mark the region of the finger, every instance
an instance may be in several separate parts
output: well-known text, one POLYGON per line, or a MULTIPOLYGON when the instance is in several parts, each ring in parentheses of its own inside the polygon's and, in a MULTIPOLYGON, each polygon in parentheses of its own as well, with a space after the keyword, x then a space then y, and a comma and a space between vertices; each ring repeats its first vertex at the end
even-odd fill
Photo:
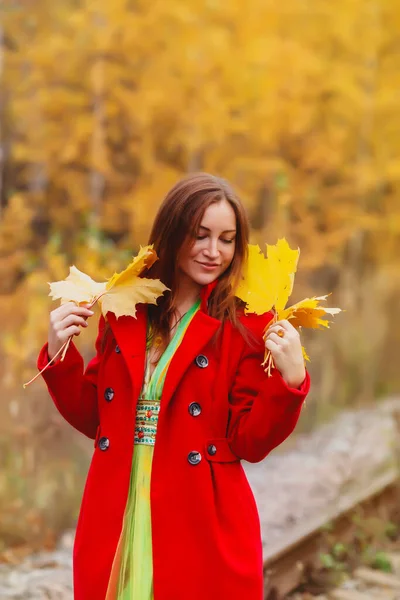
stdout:
POLYGON ((273 340, 269 338, 266 342, 265 345, 266 348, 273 353, 275 351, 279 350, 279 345, 273 340))
POLYGON ((274 327, 278 326, 282 327, 285 331, 298 334, 298 332, 296 328, 287 320, 279 320, 281 321, 277 321, 272 327, 274 327))
POLYGON ((75 302, 71 301, 67 301, 69 302, 64 302, 59 306, 59 310, 62 309, 66 308, 66 309, 70 308, 75 307, 77 306, 75 302))
POLYGON ((84 306, 77 306, 75 305, 73 310, 72 311, 73 314, 82 316, 87 317, 94 315, 94 311, 84 306))
POLYGON ((289 330, 293 329, 293 325, 287 320, 285 319, 281 319, 283 320, 280 320, 275 323, 274 322, 274 326, 279 326, 284 328, 285 330, 289 330))
POLYGON ((82 316, 87 318, 93 315, 95 312, 83 306, 77 306, 74 302, 69 302, 64 304, 60 307, 54 311, 59 319, 63 320, 62 319, 71 314, 82 316))
POLYGON ((94 315, 94 311, 88 306, 80 306, 78 307, 77 308, 77 312, 76 310, 75 314, 87 315, 90 316, 94 315))
POLYGON ((273 333, 277 334, 279 337, 283 337, 285 335, 286 331, 282 326, 277 326, 275 325, 271 327, 270 328, 267 333, 267 336, 273 333))
POLYGON ((61 316, 69 314, 74 306, 76 306, 73 302, 70 302, 63 304, 51 311, 51 318, 58 318, 61 316))
POLYGON ((88 325, 87 321, 82 317, 81 317, 74 314, 66 316, 61 322, 60 320, 59 327, 63 330, 72 325, 87 327, 88 325))
POLYGON ((283 338, 278 335, 277 333, 273 332, 267 338, 273 341, 277 346, 281 346, 286 343, 283 338))
POLYGON ((75 325, 65 329, 63 333, 67 336, 67 339, 72 336, 79 336, 81 332, 81 329, 77 326, 76 327, 75 325))
POLYGON ((82 304, 78 307, 88 309, 89 311, 93 313, 92 307, 93 305, 89 303, 84 303, 86 304, 82 304))

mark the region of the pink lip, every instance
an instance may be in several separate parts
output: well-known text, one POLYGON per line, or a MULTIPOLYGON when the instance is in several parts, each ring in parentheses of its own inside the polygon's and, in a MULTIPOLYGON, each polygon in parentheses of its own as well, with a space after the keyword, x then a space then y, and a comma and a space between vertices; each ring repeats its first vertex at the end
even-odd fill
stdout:
POLYGON ((210 270, 218 268, 221 265, 215 264, 207 264, 199 262, 198 262, 202 267, 208 270, 210 270))

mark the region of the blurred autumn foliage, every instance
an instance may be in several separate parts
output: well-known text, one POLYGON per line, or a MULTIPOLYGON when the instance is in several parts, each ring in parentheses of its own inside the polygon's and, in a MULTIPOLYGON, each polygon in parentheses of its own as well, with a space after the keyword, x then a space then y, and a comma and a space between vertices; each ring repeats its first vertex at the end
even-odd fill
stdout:
MULTIPOLYGON (((21 384, 34 374, 36 354, 47 336, 48 282, 64 278, 73 263, 98 281, 124 266, 141 244, 146 244, 151 221, 163 196, 174 182, 187 171, 206 170, 231 180, 247 205, 255 243, 274 242, 285 234, 292 247, 300 246, 301 254, 294 295, 334 292, 330 305, 347 309, 328 334, 312 333, 307 341, 314 384, 312 400, 305 418, 309 424, 330 416, 331 410, 388 394, 399 388, 396 348, 400 333, 395 307, 400 289, 397 257, 400 251, 400 0, 292 0, 170 1, 116 0, 3 0, 0 10, 0 317, 1 321, 0 368, 3 396, 0 431, 7 468, 1 471, 0 488, 9 492, 5 500, 0 496, 0 512, 19 516, 29 504, 38 532, 58 530, 74 517, 78 500, 75 448, 89 448, 63 425, 39 382, 23 393, 21 384)), ((90 356, 95 327, 94 323, 79 344, 86 357, 90 356)), ((6 541, 17 538, 14 516, 0 530, 6 541)), ((32 536, 33 525, 20 520, 22 538, 32 536)))

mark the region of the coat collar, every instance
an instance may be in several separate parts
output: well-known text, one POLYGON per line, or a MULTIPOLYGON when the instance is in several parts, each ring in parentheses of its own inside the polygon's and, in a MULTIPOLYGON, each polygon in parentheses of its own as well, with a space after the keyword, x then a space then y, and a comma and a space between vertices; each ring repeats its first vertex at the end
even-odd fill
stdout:
POLYGON ((200 294, 201 304, 201 310, 205 312, 206 314, 208 311, 208 301, 212 292, 215 288, 218 282, 218 279, 215 280, 209 284, 203 287, 200 294))
MULTIPOLYGON (((210 296, 217 283, 217 281, 203 287, 200 294, 201 304, 200 309, 193 318, 184 337, 173 358, 167 373, 163 391, 163 406, 169 403, 182 377, 196 357, 211 339, 221 325, 221 321, 207 314, 207 304, 210 296)), ((136 317, 121 317, 117 319, 113 313, 106 314, 108 321, 127 365, 132 385, 133 399, 133 410, 136 411, 136 402, 141 390, 143 383, 145 363, 147 321, 147 304, 140 304, 137 308, 136 317)))

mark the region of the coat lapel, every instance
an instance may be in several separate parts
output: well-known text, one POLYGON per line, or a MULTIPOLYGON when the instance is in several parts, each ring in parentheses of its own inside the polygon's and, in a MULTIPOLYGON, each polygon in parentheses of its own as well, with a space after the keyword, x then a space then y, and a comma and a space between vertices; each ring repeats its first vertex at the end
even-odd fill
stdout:
POLYGON ((162 403, 163 411, 170 401, 184 374, 196 357, 211 339, 221 325, 221 321, 211 317, 199 310, 195 315, 190 323, 181 343, 175 353, 168 369, 164 385, 162 397, 162 403))
POLYGON ((123 356, 128 368, 132 385, 133 399, 132 407, 135 412, 137 399, 141 391, 143 383, 145 364, 146 341, 147 319, 147 305, 139 305, 137 311, 136 317, 123 316, 117 319, 113 313, 108 313, 107 318, 116 340, 121 350, 123 356))
POLYGON ((211 339, 221 325, 221 321, 211 317, 207 314, 209 298, 218 281, 216 280, 202 288, 200 297, 201 303, 200 309, 195 315, 190 323, 181 343, 174 355, 169 366, 164 384, 162 396, 162 404, 163 410, 170 401, 184 374, 201 350, 211 339))
MULTIPOLYGON (((168 404, 185 372, 204 346, 208 343, 221 325, 221 321, 206 314, 208 299, 217 282, 216 281, 202 288, 201 297, 201 308, 194 316, 183 339, 174 356, 168 369, 164 385, 162 399, 164 408, 168 404)), ((107 318, 116 340, 120 348, 127 365, 132 385, 133 398, 132 409, 136 412, 136 403, 141 391, 143 384, 145 365, 147 322, 147 304, 138 305, 136 318, 125 316, 117 319, 113 313, 108 313, 107 318)))

